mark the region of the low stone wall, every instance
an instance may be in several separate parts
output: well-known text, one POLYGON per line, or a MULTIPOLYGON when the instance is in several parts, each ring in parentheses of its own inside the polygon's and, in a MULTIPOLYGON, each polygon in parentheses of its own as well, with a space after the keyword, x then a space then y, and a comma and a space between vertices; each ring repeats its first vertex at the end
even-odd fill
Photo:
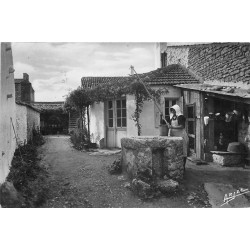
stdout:
POLYGON ((141 175, 147 175, 154 180, 165 178, 169 178, 177 180, 183 178, 183 139, 180 137, 172 137, 160 136, 158 137, 149 136, 145 137, 137 137, 123 138, 121 139, 122 155, 122 163, 123 171, 127 172, 131 179, 136 178, 141 175))

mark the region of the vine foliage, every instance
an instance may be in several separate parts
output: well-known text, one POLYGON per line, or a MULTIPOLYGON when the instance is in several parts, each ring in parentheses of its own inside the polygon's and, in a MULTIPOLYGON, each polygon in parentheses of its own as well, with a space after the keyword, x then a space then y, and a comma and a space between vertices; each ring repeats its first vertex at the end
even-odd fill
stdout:
POLYGON ((152 96, 158 102, 161 95, 168 92, 168 90, 163 88, 158 89, 154 89, 149 86, 150 78, 147 76, 140 78, 145 82, 145 86, 141 83, 135 75, 130 76, 121 78, 117 80, 113 80, 108 83, 104 84, 100 84, 91 88, 79 88, 71 92, 66 99, 65 108, 69 110, 73 108, 80 110, 84 110, 80 107, 88 107, 95 102, 103 102, 114 99, 117 99, 127 95, 135 95, 135 110, 132 116, 132 120, 133 119, 138 132, 138 136, 142 135, 141 134, 142 126, 140 122, 140 115, 143 109, 143 105, 145 101, 152 100, 152 96), (145 88, 146 85, 147 91, 145 88), (148 91, 150 94, 149 96, 148 91))

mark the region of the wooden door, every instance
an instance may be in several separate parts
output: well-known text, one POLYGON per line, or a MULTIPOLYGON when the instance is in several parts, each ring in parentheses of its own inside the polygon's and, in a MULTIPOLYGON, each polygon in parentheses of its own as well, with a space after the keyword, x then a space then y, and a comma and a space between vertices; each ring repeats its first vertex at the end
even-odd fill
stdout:
POLYGON ((186 129, 189 139, 189 150, 191 155, 195 155, 196 153, 196 119, 195 104, 190 104, 186 105, 187 114, 186 125, 186 129))
POLYGON ((127 125, 126 104, 126 100, 127 99, 124 98, 120 99, 107 101, 107 125, 106 123, 107 130, 106 137, 107 147, 110 148, 120 148, 121 146, 121 141, 120 143, 121 138, 126 137, 127 131, 127 125))

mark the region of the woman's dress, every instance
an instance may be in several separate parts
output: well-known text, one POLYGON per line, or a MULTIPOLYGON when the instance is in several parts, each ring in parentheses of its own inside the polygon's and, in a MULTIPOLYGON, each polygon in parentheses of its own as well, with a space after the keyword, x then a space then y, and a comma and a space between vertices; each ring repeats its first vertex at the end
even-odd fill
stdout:
POLYGON ((182 125, 184 127, 183 129, 177 128, 179 129, 171 128, 169 134, 171 136, 178 137, 182 137, 183 139, 183 156, 186 157, 188 156, 188 149, 189 139, 187 133, 185 129, 185 118, 183 115, 181 115, 176 118, 178 119, 171 119, 171 125, 173 126, 177 126, 182 125))

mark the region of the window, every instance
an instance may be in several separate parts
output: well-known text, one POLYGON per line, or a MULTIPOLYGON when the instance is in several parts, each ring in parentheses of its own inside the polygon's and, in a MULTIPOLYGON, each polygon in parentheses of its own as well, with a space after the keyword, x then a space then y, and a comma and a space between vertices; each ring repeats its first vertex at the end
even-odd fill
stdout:
POLYGON ((169 111, 170 107, 171 107, 176 104, 177 104, 177 99, 171 99, 165 98, 165 118, 167 121, 170 120, 170 115, 169 111))
POLYGON ((114 124, 113 123, 113 102, 112 101, 108 101, 108 126, 112 128, 114 124))
POLYGON ((127 122, 126 119, 126 100, 124 99, 122 100, 117 100, 116 103, 116 109, 117 123, 117 127, 124 128, 125 128, 127 124, 125 123, 127 122))

